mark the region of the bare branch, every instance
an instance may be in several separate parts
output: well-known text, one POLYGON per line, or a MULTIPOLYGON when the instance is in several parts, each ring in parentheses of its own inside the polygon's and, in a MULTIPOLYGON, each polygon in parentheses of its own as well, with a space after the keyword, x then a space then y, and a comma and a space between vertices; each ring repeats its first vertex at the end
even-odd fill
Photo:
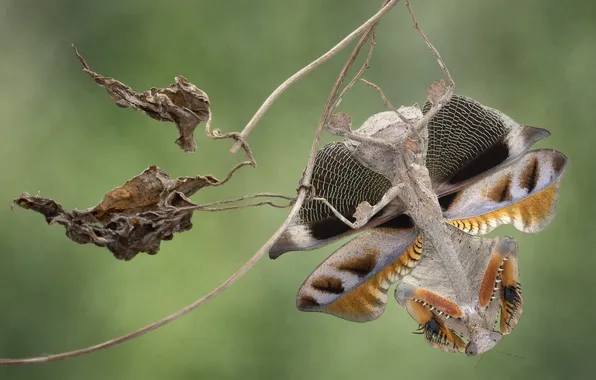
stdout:
POLYGON ((376 45, 375 34, 374 28, 371 35, 371 41, 368 54, 363 64, 359 70, 353 78, 348 84, 341 92, 338 97, 333 109, 332 112, 339 107, 340 104, 347 93, 360 78, 365 71, 370 67, 370 62, 374 49, 376 45))
MULTIPOLYGON (((385 1, 385 5, 377 13, 347 36, 330 50, 297 72, 281 84, 264 102, 240 134, 239 138, 243 141, 252 130, 267 111, 282 93, 286 91, 289 87, 334 56, 348 45, 353 39, 369 30, 370 26, 375 24, 397 4, 400 0, 385 1)), ((231 147, 231 153, 236 153, 242 144, 238 142, 231 147)))
POLYGON ((234 203, 242 201, 249 199, 262 198, 275 198, 284 199, 290 201, 294 201, 296 197, 292 197, 274 193, 254 193, 256 194, 251 194, 239 197, 226 200, 216 201, 208 203, 198 205, 197 208, 199 210, 210 207, 225 204, 234 203))
POLYGON ((243 205, 231 206, 227 206, 216 208, 201 208, 200 211, 212 212, 216 212, 234 210, 248 208, 264 206, 268 205, 274 208, 279 208, 281 209, 291 207, 292 203, 280 205, 275 203, 271 201, 261 201, 263 202, 251 203, 243 205))

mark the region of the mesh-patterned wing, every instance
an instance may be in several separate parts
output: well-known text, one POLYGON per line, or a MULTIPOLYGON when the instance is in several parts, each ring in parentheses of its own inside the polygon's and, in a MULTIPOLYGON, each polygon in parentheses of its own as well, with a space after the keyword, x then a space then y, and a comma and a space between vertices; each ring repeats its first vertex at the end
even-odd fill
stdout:
MULTIPOLYGON (((488 172, 509 162, 523 154, 537 141, 548 136, 549 132, 544 129, 521 125, 499 111, 486 107, 470 98, 454 95, 450 101, 443 107, 429 123, 429 141, 427 157, 427 164, 435 189, 440 196, 457 190, 467 183, 473 182, 488 172)), ((423 112, 427 114, 431 105, 427 102, 423 108, 423 112)))
MULTIPOLYGON (((371 205, 379 202, 384 194, 391 186, 390 180, 384 176, 369 169, 359 162, 342 142, 335 142, 326 145, 316 154, 313 173, 312 182, 316 196, 324 198, 348 220, 354 221, 353 215, 361 202, 368 201, 371 205)), ((275 258, 287 251, 312 249, 357 231, 352 229, 339 220, 326 205, 318 201, 309 201, 300 209, 297 219, 282 235, 270 252, 270 257, 275 258)))
MULTIPOLYGON (((313 175, 312 182, 317 197, 324 197, 344 216, 354 222, 353 215, 358 204, 365 200, 372 204, 377 203, 391 185, 390 180, 384 176, 369 169, 356 160, 343 143, 330 143, 317 153, 315 161, 315 169, 313 175)), ((327 220, 335 217, 328 207, 320 202, 308 202, 300 211, 299 215, 301 220, 306 223, 311 223, 323 220, 327 220)))

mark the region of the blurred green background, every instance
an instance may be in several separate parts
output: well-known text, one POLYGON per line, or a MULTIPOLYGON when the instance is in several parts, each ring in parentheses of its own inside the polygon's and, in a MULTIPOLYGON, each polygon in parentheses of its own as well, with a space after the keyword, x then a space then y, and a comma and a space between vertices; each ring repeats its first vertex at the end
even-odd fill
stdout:
MULTIPOLYGON (((158 256, 141 255, 131 262, 117 262, 106 249, 70 243, 61 227, 48 227, 41 216, 22 210, 10 211, 10 201, 24 191, 54 198, 68 209, 89 207, 99 202, 104 193, 155 163, 174 176, 210 173, 220 177, 242 157, 229 154, 230 141, 207 141, 199 127, 197 153, 184 155, 173 142, 177 136, 173 125, 156 122, 137 112, 117 108, 104 91, 82 72, 69 44, 75 44, 96 72, 119 79, 137 90, 168 86, 179 73, 210 94, 216 129, 239 131, 273 89, 290 75, 327 50, 377 10, 381 1, 303 0, 295 3, 272 0, 235 1, 79 0, 0 0, 0 232, 0 357, 17 357, 59 352, 98 343, 157 320, 208 292, 246 261, 278 226, 288 211, 265 208, 194 216, 194 229, 164 243, 158 256)), ((185 318, 132 342, 87 356, 45 365, 0 369, 0 379, 351 379, 374 378, 424 379, 447 378, 472 379, 573 379, 592 378, 596 349, 594 249, 595 123, 596 2, 541 0, 509 1, 412 1, 421 25, 444 57, 458 85, 458 92, 501 110, 522 123, 548 128, 553 135, 538 146, 558 148, 572 161, 563 182, 557 217, 544 233, 526 236, 506 226, 497 231, 518 238, 525 309, 519 326, 477 365, 479 359, 439 352, 411 333, 418 326, 396 303, 391 301, 384 316, 373 323, 358 324, 315 313, 300 313, 295 307, 295 295, 304 278, 339 244, 318 251, 288 254, 276 261, 263 260, 231 289, 185 318)), ((313 133, 332 83, 349 52, 345 52, 288 90, 249 137, 259 168, 242 170, 225 187, 203 192, 194 198, 198 203, 260 191, 292 194, 306 162, 313 133)), ((402 3, 380 24, 373 63, 364 77, 380 85, 394 104, 423 103, 427 85, 441 77, 440 69, 413 28, 402 3)), ((384 107, 374 90, 358 84, 341 106, 357 124, 384 107)))

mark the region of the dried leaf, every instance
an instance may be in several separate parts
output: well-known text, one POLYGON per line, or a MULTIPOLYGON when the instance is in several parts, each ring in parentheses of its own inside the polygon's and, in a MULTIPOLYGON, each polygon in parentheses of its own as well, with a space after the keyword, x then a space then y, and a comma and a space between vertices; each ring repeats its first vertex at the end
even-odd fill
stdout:
POLYGON ((80 244, 91 243, 101 247, 107 247, 117 259, 130 260, 142 251, 152 255, 158 252, 162 240, 171 240, 174 233, 192 229, 191 217, 197 206, 188 197, 205 187, 221 184, 214 176, 181 177, 173 180, 166 172, 155 166, 151 166, 142 173, 128 181, 122 186, 108 192, 101 203, 94 207, 83 211, 76 210, 68 212, 60 205, 54 201, 25 193, 15 199, 14 204, 43 214, 48 224, 60 224, 66 228, 66 235, 72 240, 80 244))
POLYGON ((147 91, 139 93, 134 91, 129 87, 115 79, 103 76, 92 71, 84 59, 73 45, 76 54, 85 72, 89 74, 99 85, 105 88, 119 107, 136 109, 142 111, 155 120, 175 123, 178 127, 179 137, 175 142, 186 152, 193 152, 197 149, 193 134, 195 129, 200 123, 209 119, 210 115, 210 107, 209 98, 206 93, 195 86, 182 76, 175 76, 175 83, 166 88, 152 88, 147 91))
POLYGON ((108 220, 112 214, 118 213, 128 215, 132 215, 147 211, 155 210, 159 203, 165 201, 164 197, 168 197, 173 192, 178 192, 187 197, 191 196, 199 190, 204 187, 217 184, 218 180, 212 176, 181 177, 177 179, 171 179, 166 172, 155 166, 151 166, 142 173, 128 181, 122 186, 110 191, 106 193, 102 202, 91 210, 89 210, 96 219, 102 222, 108 220))

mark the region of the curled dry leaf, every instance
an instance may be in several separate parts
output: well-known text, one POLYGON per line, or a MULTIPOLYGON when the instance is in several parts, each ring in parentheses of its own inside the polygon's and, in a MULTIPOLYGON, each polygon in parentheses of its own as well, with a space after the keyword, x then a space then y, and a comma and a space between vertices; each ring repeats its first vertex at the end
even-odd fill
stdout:
POLYGON ((15 199, 14 204, 43 214, 48 224, 60 224, 66 228, 66 235, 73 241, 80 244, 90 243, 109 249, 117 259, 130 260, 141 252, 155 254, 159 251, 161 240, 172 240, 174 233, 192 229, 191 217, 197 206, 187 198, 203 188, 221 184, 214 176, 181 177, 173 180, 166 172, 155 166, 151 166, 142 173, 128 181, 122 186, 107 193, 101 203, 87 210, 66 212, 63 207, 54 201, 25 193, 15 199))
POLYGON ((74 46, 73 47, 84 71, 94 79, 96 83, 105 88, 119 107, 136 109, 142 111, 155 120, 175 123, 178 127, 179 137, 175 142, 186 152, 193 152, 197 149, 193 134, 195 129, 200 123, 208 120, 210 116, 209 96, 182 76, 175 76, 175 83, 166 88, 153 88, 144 92, 135 92, 129 87, 115 79, 103 76, 92 71, 87 63, 74 46))

